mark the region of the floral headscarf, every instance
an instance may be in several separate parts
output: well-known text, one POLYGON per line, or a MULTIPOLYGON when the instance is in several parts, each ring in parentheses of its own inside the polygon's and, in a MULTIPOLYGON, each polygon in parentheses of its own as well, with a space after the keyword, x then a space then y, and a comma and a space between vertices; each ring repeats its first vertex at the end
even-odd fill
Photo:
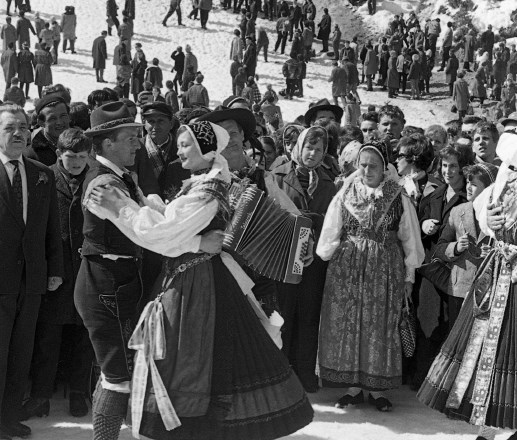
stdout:
POLYGON ((303 130, 300 134, 291 154, 291 159, 297 166, 297 173, 309 173, 309 185, 307 191, 308 195, 312 196, 318 185, 319 179, 316 169, 322 165, 328 146, 328 135, 325 128, 317 126, 313 126, 303 130), (326 137, 325 148, 321 159, 317 164, 310 168, 305 165, 302 160, 302 155, 305 139, 310 131, 315 131, 313 130, 323 131, 326 137))

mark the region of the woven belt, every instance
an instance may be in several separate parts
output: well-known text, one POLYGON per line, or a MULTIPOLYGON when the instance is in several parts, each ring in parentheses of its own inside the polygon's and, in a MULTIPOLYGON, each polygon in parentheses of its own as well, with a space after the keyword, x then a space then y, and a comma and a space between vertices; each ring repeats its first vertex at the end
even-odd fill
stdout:
POLYGON ((179 265, 175 269, 171 270, 167 267, 166 275, 162 284, 162 291, 159 296, 160 297, 169 289, 172 283, 177 276, 182 273, 196 266, 213 258, 217 254, 204 254, 179 265))

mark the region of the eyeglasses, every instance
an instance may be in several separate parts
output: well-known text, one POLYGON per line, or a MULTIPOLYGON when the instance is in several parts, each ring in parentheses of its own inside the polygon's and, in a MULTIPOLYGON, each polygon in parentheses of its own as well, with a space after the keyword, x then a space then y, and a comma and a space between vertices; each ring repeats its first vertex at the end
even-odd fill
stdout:
POLYGON ((408 154, 399 153, 396 157, 396 160, 400 160, 404 158, 404 159, 408 160, 412 160, 413 156, 408 154))

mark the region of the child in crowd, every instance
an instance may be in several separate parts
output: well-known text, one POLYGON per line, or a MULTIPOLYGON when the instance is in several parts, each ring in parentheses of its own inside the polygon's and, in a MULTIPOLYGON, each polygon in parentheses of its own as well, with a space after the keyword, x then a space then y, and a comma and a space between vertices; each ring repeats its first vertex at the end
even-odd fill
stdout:
POLYGON ((421 75, 421 65, 419 61, 419 54, 413 54, 412 59, 412 63, 409 70, 408 77, 411 87, 411 99, 420 99, 419 82, 421 75))
POLYGON ((26 100, 25 96, 23 92, 19 86, 19 81, 18 77, 13 77, 11 80, 11 86, 5 91, 3 99, 4 102, 12 102, 22 107, 22 109, 25 105, 26 100))
POLYGON ((278 97, 277 93, 273 90, 272 84, 267 84, 267 88, 262 100, 261 99, 260 105, 264 104, 264 102, 268 101, 269 96, 271 96, 274 98, 273 99, 272 103, 276 105, 278 101, 278 97))
POLYGON ((120 63, 117 67, 117 85, 123 89, 123 98, 129 98, 130 84, 132 69, 130 63, 129 58, 127 54, 123 54, 120 58, 120 63))
POLYGON ((152 89, 152 102, 165 102, 165 98, 161 94, 161 90, 159 87, 155 86, 152 89))
POLYGON ((230 67, 230 73, 232 80, 232 93, 233 95, 237 95, 235 85, 235 78, 239 72, 239 68, 243 67, 241 62, 239 61, 239 57, 238 55, 234 55, 232 63, 230 67))
POLYGON ((161 69, 159 66, 159 61, 157 58, 153 58, 152 65, 147 67, 145 74, 144 80, 150 82, 154 88, 154 86, 161 88, 163 87, 162 81, 163 83, 163 74, 161 69))
POLYGON ((165 100, 166 104, 170 106, 172 109, 174 114, 175 113, 179 111, 178 96, 175 90, 174 91, 174 86, 173 81, 167 79, 166 84, 167 91, 165 95, 165 100))
POLYGON ((247 75, 245 70, 243 66, 238 69, 238 74, 235 76, 234 81, 235 95, 238 96, 242 96, 242 92, 246 84, 247 79, 247 75))

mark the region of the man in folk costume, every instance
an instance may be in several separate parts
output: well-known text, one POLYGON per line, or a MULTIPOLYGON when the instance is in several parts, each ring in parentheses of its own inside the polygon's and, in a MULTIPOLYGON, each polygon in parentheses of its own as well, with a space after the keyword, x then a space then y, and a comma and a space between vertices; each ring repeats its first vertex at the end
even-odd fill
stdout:
MULTIPOLYGON (((83 257, 77 278, 74 295, 76 307, 88 331, 101 371, 101 375, 93 397, 93 439, 98 440, 117 439, 128 405, 133 356, 127 345, 138 316, 138 309, 142 293, 140 274, 140 263, 141 249, 127 238, 109 221, 102 219, 83 206, 84 219, 83 230, 84 240, 81 252, 83 257)), ((96 159, 91 164, 83 184, 83 194, 96 185, 108 185, 118 188, 138 203, 142 203, 143 196, 132 175, 126 168, 134 163, 136 152, 140 146, 138 135, 141 125, 135 122, 128 108, 121 102, 109 102, 95 109, 91 115, 91 128, 85 132, 92 140, 96 159)))

